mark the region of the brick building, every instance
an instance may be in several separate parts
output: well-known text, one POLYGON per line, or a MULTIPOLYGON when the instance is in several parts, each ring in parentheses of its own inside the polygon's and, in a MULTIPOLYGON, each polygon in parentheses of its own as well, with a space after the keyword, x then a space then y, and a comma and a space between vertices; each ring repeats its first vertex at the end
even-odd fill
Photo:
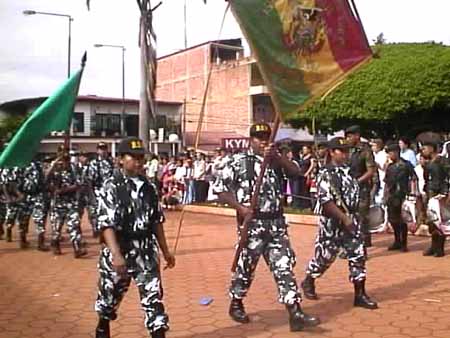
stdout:
POLYGON ((186 146, 193 146, 210 68, 211 74, 204 114, 199 148, 209 150, 213 147, 220 145, 223 139, 245 137, 248 133, 249 126, 255 121, 265 121, 269 122, 273 120, 274 110, 268 93, 254 59, 250 57, 245 57, 241 39, 233 39, 208 42, 158 58, 158 69, 157 100, 185 102, 182 127, 186 146))

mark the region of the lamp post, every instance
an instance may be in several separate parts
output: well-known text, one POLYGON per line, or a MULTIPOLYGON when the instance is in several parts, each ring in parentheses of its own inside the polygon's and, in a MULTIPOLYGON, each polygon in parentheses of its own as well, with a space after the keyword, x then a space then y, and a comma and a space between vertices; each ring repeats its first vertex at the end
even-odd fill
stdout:
POLYGON ((47 12, 43 12, 31 10, 24 10, 23 13, 25 15, 44 15, 51 16, 64 17, 68 19, 68 53, 67 74, 68 79, 70 76, 71 53, 71 24, 74 19, 73 18, 73 17, 67 14, 55 13, 47 12))
POLYGON ((124 129, 125 120, 124 122, 125 116, 125 53, 126 49, 125 47, 121 45, 99 44, 94 44, 94 47, 98 48, 105 47, 116 48, 120 48, 122 51, 122 109, 120 123, 120 127, 121 135, 126 136, 125 133, 125 127, 124 129))

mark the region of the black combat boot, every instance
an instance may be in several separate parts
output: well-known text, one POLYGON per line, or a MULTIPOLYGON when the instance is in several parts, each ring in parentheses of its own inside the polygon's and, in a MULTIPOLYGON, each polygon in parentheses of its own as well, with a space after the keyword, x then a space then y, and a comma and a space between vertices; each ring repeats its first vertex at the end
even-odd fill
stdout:
POLYGON ((61 255, 62 251, 61 253, 60 243, 59 240, 52 240, 51 243, 52 250, 54 255, 61 255))
POLYGON ((12 228, 8 226, 7 225, 6 232, 6 242, 12 242, 12 228))
POLYGON ((404 252, 408 252, 409 251, 407 246, 408 230, 407 224, 403 223, 401 224, 400 225, 399 233, 400 235, 400 245, 401 243, 400 251, 404 252))
POLYGON ((81 247, 81 243, 77 241, 72 242, 72 243, 74 250, 74 256, 75 258, 79 258, 84 256, 87 255, 87 251, 86 249, 81 247))
POLYGON ((356 307, 360 307, 368 309, 377 309, 378 307, 377 303, 374 301, 372 301, 365 291, 365 280, 361 281, 355 281, 354 284, 355 293, 354 302, 354 306, 356 307))
POLYGON ((445 240, 445 236, 444 236, 441 235, 437 236, 435 252, 434 253, 434 257, 442 257, 446 254, 444 252, 445 240))
POLYGON ((303 290, 304 296, 308 299, 312 300, 316 300, 319 298, 318 297, 315 290, 315 279, 313 278, 309 275, 308 274, 301 284, 301 286, 303 290))
POLYGON ((439 235, 434 233, 432 233, 431 240, 431 246, 423 252, 423 256, 432 256, 434 255, 436 250, 437 250, 437 247, 439 239, 439 235))
POLYGON ((163 329, 160 329, 156 331, 151 333, 151 337, 154 338, 164 338, 166 337, 165 332, 167 332, 163 329))
POLYGON ((26 238, 26 233, 22 231, 21 233, 20 231, 20 241, 19 245, 21 249, 27 249, 29 247, 29 243, 26 238))
POLYGON ((245 311, 244 305, 243 304, 242 299, 232 299, 230 304, 229 313, 230 317, 234 320, 240 323, 249 323, 249 318, 245 311))
POLYGON ((390 246, 388 247, 388 251, 399 250, 401 249, 401 239, 400 235, 401 231, 400 229, 401 225, 397 224, 392 224, 392 227, 394 231, 394 243, 390 246))
POLYGON ((101 318, 100 318, 97 325, 95 334, 95 338, 110 338, 110 333, 109 320, 101 318))
POLYGON ((38 236, 38 245, 37 249, 44 252, 49 251, 49 249, 45 244, 45 237, 44 233, 40 233, 38 236))
POLYGON ((307 314, 303 312, 299 303, 296 303, 292 305, 286 305, 289 315, 289 321, 290 331, 294 332, 303 330, 304 327, 312 327, 316 326, 320 324, 319 318, 314 317, 307 314))

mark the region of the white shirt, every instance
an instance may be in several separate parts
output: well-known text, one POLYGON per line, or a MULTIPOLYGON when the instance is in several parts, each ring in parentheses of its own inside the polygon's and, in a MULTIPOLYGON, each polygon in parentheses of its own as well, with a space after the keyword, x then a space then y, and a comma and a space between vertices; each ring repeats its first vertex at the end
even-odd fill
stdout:
POLYGON ((206 161, 202 160, 196 160, 194 163, 194 179, 199 180, 203 180, 205 179, 206 167, 206 161))

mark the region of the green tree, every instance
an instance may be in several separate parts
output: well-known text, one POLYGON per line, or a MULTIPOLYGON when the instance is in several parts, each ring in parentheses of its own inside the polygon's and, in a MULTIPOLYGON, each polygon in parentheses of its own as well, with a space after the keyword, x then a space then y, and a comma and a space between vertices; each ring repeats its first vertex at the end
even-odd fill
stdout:
POLYGON ((317 128, 323 130, 338 130, 350 124, 359 123, 367 130, 373 130, 378 136, 389 137, 403 135, 414 136, 423 130, 450 131, 450 121, 448 117, 450 112, 450 47, 435 43, 400 44, 379 44, 380 56, 348 77, 346 81, 331 94, 323 100, 314 103, 289 122, 295 126, 310 125, 314 118, 317 128))

